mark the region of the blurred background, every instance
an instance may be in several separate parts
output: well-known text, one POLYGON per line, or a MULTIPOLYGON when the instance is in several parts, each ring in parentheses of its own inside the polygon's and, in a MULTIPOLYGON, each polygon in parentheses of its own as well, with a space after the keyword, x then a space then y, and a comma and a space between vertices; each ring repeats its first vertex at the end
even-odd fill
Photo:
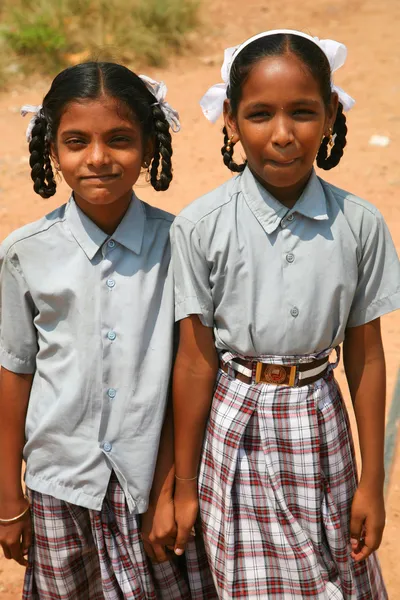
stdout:
MULTIPOLYGON (((198 101, 209 86, 219 81, 224 48, 240 43, 250 36, 266 29, 285 27, 299 29, 322 38, 332 38, 347 44, 349 55, 346 63, 334 80, 357 100, 348 118, 348 144, 339 166, 331 171, 320 173, 325 179, 370 201, 382 211, 400 253, 400 0, 268 0, 40 0, 0 0, 0 236, 1 240, 14 229, 45 214, 68 200, 69 190, 62 182, 55 197, 45 201, 32 191, 25 134, 27 122, 19 116, 20 105, 40 103, 54 76, 64 67, 91 58, 121 62, 136 71, 165 81, 168 87, 168 101, 181 113, 182 131, 173 137, 174 180, 169 191, 156 194, 143 178, 135 189, 140 198, 175 213, 198 196, 212 189, 231 176, 221 160, 222 121, 213 126, 203 118, 198 101)), ((396 540, 400 530, 400 452, 396 441, 400 410, 400 316, 398 312, 384 317, 382 323, 388 370, 386 469, 387 526, 379 554, 391 600, 400 599, 400 551, 396 540)), ((16 600, 21 597, 23 569, 0 556, 0 600, 16 600)), ((337 374, 346 396, 354 431, 355 427, 343 371, 339 366, 337 374)))

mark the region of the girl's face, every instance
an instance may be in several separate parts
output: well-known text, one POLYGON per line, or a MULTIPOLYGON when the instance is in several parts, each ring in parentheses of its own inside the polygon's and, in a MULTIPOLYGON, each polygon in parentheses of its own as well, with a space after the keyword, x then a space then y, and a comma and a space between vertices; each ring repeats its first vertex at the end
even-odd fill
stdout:
POLYGON ((112 97, 104 96, 95 100, 86 100, 70 103, 62 115, 57 133, 56 144, 52 152, 66 182, 72 189, 78 204, 80 199, 90 204, 101 205, 111 204, 120 200, 130 198, 132 187, 137 181, 144 163, 151 155, 151 144, 144 147, 142 131, 138 122, 130 118, 128 110, 121 110, 121 104, 112 97))
POLYGON ((250 169, 263 186, 282 202, 292 206, 298 198, 311 173, 314 161, 324 135, 329 135, 329 127, 334 123, 337 107, 337 95, 333 93, 330 106, 326 107, 322 99, 319 85, 305 65, 292 53, 280 56, 264 58, 254 65, 243 85, 240 103, 235 117, 231 114, 228 100, 225 105, 225 119, 229 135, 234 134, 234 142, 240 140, 246 155, 250 169))

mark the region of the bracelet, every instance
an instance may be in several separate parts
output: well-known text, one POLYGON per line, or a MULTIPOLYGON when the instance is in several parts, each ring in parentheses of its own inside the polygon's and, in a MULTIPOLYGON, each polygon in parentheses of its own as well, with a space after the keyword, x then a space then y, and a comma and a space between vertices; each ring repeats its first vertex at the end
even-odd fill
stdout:
POLYGON ((181 478, 176 475, 175 474, 175 478, 179 481, 193 481, 199 478, 197 477, 199 476, 197 476, 190 478, 181 478))
POLYGON ((30 503, 29 499, 27 495, 24 495, 24 499, 28 502, 28 504, 24 511, 17 516, 9 519, 4 519, 0 518, 0 524, 8 524, 13 523, 18 521, 29 511, 30 507, 30 503))

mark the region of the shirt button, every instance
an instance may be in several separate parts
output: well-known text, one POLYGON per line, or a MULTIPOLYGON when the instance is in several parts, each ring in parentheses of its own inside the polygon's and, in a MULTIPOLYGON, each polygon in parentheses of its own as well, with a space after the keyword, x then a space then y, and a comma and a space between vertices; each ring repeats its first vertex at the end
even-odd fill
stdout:
POLYGON ((108 339, 112 341, 116 339, 116 333, 113 331, 109 331, 107 334, 108 339))
POLYGON ((114 240, 109 240, 107 245, 108 245, 109 248, 114 248, 115 246, 116 245, 114 240))
POLYGON ((288 263, 293 263, 295 259, 295 258, 293 253, 289 253, 286 255, 286 259, 288 263))
POLYGON ((108 279, 107 281, 107 285, 109 288, 113 288, 115 285, 115 281, 112 279, 108 279))
POLYGON ((108 389, 107 393, 108 397, 112 399, 115 398, 116 394, 116 390, 113 388, 109 388, 111 389, 108 389))
POLYGON ((110 452, 112 449, 112 444, 108 442, 104 442, 103 447, 104 451, 106 452, 110 452))
POLYGON ((294 216, 295 215, 292 214, 288 215, 287 219, 290 223, 291 222, 294 220, 294 216))
POLYGON ((290 312, 293 317, 297 317, 299 314, 299 309, 297 307, 293 307, 290 312))

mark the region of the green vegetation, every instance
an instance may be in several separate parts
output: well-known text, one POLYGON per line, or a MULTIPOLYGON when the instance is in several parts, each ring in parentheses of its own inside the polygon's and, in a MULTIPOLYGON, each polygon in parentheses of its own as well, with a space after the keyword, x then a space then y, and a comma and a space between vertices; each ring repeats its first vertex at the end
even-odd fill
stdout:
POLYGON ((7 55, 7 64, 18 64, 24 73, 39 72, 45 74, 53 74, 64 67, 89 58, 114 59, 129 63, 133 61, 158 66, 163 65, 171 52, 179 53, 186 44, 186 35, 198 25, 199 0, 2 0, 0 6, 0 54, 0 78, 8 69, 3 56, 7 55))

